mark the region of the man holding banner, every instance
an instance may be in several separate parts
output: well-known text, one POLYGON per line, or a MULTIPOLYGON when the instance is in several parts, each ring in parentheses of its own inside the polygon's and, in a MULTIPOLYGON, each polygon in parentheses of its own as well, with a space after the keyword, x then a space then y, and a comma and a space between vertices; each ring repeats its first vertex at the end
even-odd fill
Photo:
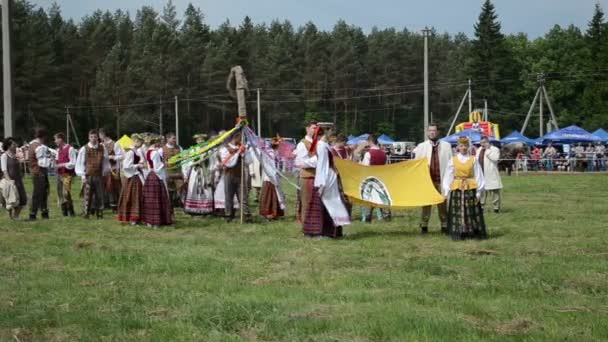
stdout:
MULTIPOLYGON (((449 162, 453 156, 451 147, 449 143, 439 140, 439 130, 437 124, 431 123, 428 127, 427 134, 428 140, 420 144, 414 149, 415 159, 419 159, 426 158, 429 164, 431 179, 437 191, 441 193, 441 185, 449 162)), ((431 213, 431 206, 424 206, 422 209, 421 221, 420 226, 422 234, 428 234, 428 225, 431 213)), ((447 233, 447 210, 445 201, 437 205, 442 233, 447 233)))

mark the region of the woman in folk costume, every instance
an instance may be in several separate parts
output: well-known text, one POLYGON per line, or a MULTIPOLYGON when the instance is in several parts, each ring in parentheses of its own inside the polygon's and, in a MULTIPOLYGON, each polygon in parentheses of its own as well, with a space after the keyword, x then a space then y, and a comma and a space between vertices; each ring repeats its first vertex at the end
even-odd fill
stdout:
POLYGON ((266 153, 266 156, 260 156, 264 162, 262 165, 263 167, 263 182, 260 200, 260 215, 268 219, 275 219, 278 217, 283 217, 285 207, 284 198, 276 170, 276 152, 281 142, 279 138, 273 138, 271 142, 271 148, 261 152, 262 154, 266 153), (269 163, 273 163, 270 165, 265 165, 269 163))
POLYGON ((141 152, 141 148, 143 144, 143 136, 134 133, 131 137, 133 141, 133 145, 125 151, 122 168, 126 181, 125 185, 122 190, 118 203, 118 220, 121 222, 127 222, 134 226, 142 221, 142 198, 144 179, 142 170, 145 168, 145 160, 141 152))
POLYGON ((454 240, 460 240, 468 238, 478 238, 483 239, 487 237, 485 223, 482 208, 480 204, 480 198, 484 190, 485 184, 483 174, 481 168, 474 155, 470 154, 470 140, 466 137, 460 137, 458 145, 458 153, 448 163, 445 177, 442 184, 442 190, 444 197, 449 195, 448 218, 448 232, 454 240))
POLYGON ((327 136, 322 128, 318 127, 317 136, 318 141, 316 145, 317 165, 314 183, 315 188, 321 198, 325 212, 331 220, 323 225, 323 235, 334 238, 342 237, 342 226, 350 224, 351 220, 348 208, 348 203, 342 191, 341 181, 334 164, 331 148, 327 141, 327 136))
POLYGON ((6 208, 9 212, 9 217, 12 219, 18 219, 21 211, 27 204, 27 196, 23 181, 23 177, 19 160, 17 158, 17 144, 13 138, 6 138, 3 143, 3 147, 5 151, 0 157, 1 170, 3 179, 0 183, 3 183, 2 192, 0 195, 6 208))
POLYGON ((165 181, 166 175, 165 164, 159 151, 162 144, 162 137, 152 137, 150 140, 150 147, 146 152, 145 157, 148 169, 143 188, 141 215, 142 217, 142 222, 152 227, 164 226, 173 224, 173 211, 165 181))
MULTIPOLYGON (((199 215, 212 214, 214 210, 214 205, 213 192, 214 174, 211 165, 211 157, 197 163, 189 162, 183 166, 183 174, 186 181, 186 187, 187 191, 185 195, 184 204, 184 213, 191 215, 199 215)), ((207 135, 203 134, 198 134, 193 137, 197 145, 202 144, 207 141, 207 135)))
POLYGON ((252 154, 252 161, 248 168, 249 168, 248 172, 250 175, 250 184, 251 188, 255 190, 255 201, 258 202, 260 201, 261 190, 264 182, 263 178, 261 161, 257 157, 255 154, 252 154))

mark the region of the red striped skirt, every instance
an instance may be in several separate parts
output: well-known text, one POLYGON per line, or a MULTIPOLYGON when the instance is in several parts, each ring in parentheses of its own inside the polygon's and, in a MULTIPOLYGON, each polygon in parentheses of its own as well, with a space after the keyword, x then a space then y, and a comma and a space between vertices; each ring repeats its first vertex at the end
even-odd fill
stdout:
POLYGON ((143 189, 142 202, 142 222, 146 224, 158 226, 173 224, 173 211, 165 183, 153 172, 150 172, 146 179, 143 189))
POLYGON ((260 215, 264 216, 268 218, 273 218, 280 217, 284 216, 284 211, 281 207, 280 204, 275 187, 271 182, 265 181, 262 186, 260 204, 260 215))
POLYGON ((126 184, 121 193, 118 204, 118 220, 122 222, 137 222, 141 221, 141 210, 142 190, 143 186, 139 177, 137 176, 133 176, 126 181, 126 184))
POLYGON ((326 236, 339 237, 334 226, 331 218, 324 207, 321 199, 317 191, 314 187, 314 178, 307 178, 305 179, 301 179, 300 202, 301 207, 300 208, 303 231, 304 235, 315 236, 324 235, 326 236))

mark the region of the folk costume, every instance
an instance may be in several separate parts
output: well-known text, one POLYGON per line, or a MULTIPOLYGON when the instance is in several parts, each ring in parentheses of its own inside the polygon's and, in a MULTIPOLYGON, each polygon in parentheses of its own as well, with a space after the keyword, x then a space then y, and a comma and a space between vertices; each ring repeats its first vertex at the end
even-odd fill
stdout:
POLYGON ((316 147, 312 150, 313 138, 306 136, 296 145, 295 156, 295 165, 299 170, 299 183, 300 187, 298 199, 297 218, 302 225, 303 233, 308 236, 320 236, 322 233, 325 219, 323 206, 320 197, 314 187, 314 181, 316 173, 317 162, 316 147))
POLYGON ((188 163, 183 166, 183 171, 184 179, 186 179, 186 191, 184 201, 184 213, 191 215, 201 215, 212 214, 214 211, 214 200, 213 196, 214 192, 214 175, 209 158, 196 164, 188 163))
POLYGON ((249 166, 252 162, 251 151, 243 151, 243 145, 230 143, 220 148, 220 156, 222 163, 225 167, 224 172, 224 187, 225 209, 225 218, 229 221, 235 218, 235 211, 233 199, 237 197, 247 220, 250 220, 251 216, 249 205, 249 183, 250 179, 249 166), (244 176, 244 185, 242 199, 241 196, 241 180, 244 176), (241 166, 245 167, 243 173, 241 166))
POLYGON ((41 212, 42 218, 49 219, 48 202, 49 189, 48 170, 51 164, 51 153, 49 148, 42 143, 40 139, 36 139, 29 143, 30 148, 28 154, 30 171, 32 175, 33 185, 33 192, 31 204, 30 220, 35 220, 39 209, 41 212))
MULTIPOLYGON (((435 141, 427 140, 416 147, 413 152, 415 155, 415 159, 419 159, 426 158, 428 162, 432 181, 437 191, 441 193, 442 182, 445 176, 448 163, 453 157, 452 149, 449 143, 438 140, 435 141)), ((439 218, 441 223, 441 230, 443 233, 447 233, 447 212, 446 203, 437 204, 439 218)), ((431 214, 431 206, 426 206, 422 208, 422 212, 420 226, 423 233, 428 232, 428 225, 431 214)))
POLYGON ((499 171, 498 162, 500 158, 500 151, 496 146, 491 146, 487 150, 483 148, 478 149, 476 158, 479 162, 485 181, 485 190, 482 194, 481 199, 481 205, 484 206, 488 197, 492 196, 492 204, 494 212, 499 212, 501 208, 501 190, 503 187, 499 171))
POLYGON ((74 205, 73 207, 72 185, 74 176, 76 175, 75 170, 77 159, 78 151, 69 144, 64 144, 58 147, 57 151, 56 164, 57 171, 56 174, 57 182, 56 186, 58 199, 59 204, 62 210, 63 216, 75 216, 74 205))
MULTIPOLYGON (((482 239, 487 237, 486 228, 482 208, 480 202, 480 197, 484 190, 485 184, 482 170, 475 157, 468 153, 464 154, 459 153, 448 162, 442 186, 442 192, 444 196, 449 196, 448 221, 448 234, 455 240, 461 240, 469 238, 478 238, 482 239)), ((468 138, 461 138, 460 144, 469 144, 468 138)))
POLYGON ((317 159, 317 164, 314 181, 315 192, 322 191, 320 196, 325 215, 329 216, 330 220, 324 220, 322 235, 334 238, 343 237, 342 226, 347 225, 351 223, 350 215, 348 209, 348 203, 342 190, 340 178, 334 164, 330 146, 324 141, 318 141, 316 149, 317 159))
POLYGON ((148 168, 143 189, 141 215, 143 223, 153 227, 164 226, 173 224, 173 210, 166 185, 165 181, 166 177, 165 163, 158 148, 150 147, 146 152, 145 158, 148 168))
POLYGON ((122 190, 118 203, 118 220, 121 222, 127 222, 133 224, 141 223, 142 217, 142 208, 143 186, 145 179, 142 169, 145 167, 143 154, 139 148, 132 146, 125 151, 122 167, 123 174, 126 179, 125 185, 122 190))
POLYGON ((83 178, 83 188, 82 193, 84 209, 84 213, 87 218, 91 215, 96 215, 98 219, 103 218, 105 188, 103 178, 111 172, 110 162, 108 157, 108 153, 103 144, 99 143, 95 145, 89 142, 85 146, 81 148, 78 154, 75 170, 77 175, 83 178))
POLYGON ((284 216, 285 205, 284 200, 284 195, 282 191, 279 177, 276 168, 276 149, 281 141, 277 139, 272 141, 272 148, 261 152, 262 153, 261 157, 263 161, 262 165, 263 177, 263 182, 260 200, 260 215, 268 219, 274 219, 284 216))
POLYGON ((110 172, 103 177, 104 187, 104 204, 107 204, 111 208, 113 212, 116 212, 121 191, 121 168, 124 157, 124 153, 119 144, 107 137, 103 143, 102 143, 107 151, 110 165, 110 172))
POLYGON ((0 157, 0 169, 2 173, 2 183, 4 183, 0 191, 4 207, 11 213, 11 218, 17 218, 18 214, 27 204, 27 196, 23 181, 23 177, 21 167, 16 155, 9 151, 5 151, 0 157), (12 216, 14 212, 16 216, 12 216))
MULTIPOLYGON (((182 207, 181 198, 182 198, 181 193, 184 186, 184 180, 182 171, 179 169, 167 169, 166 172, 167 177, 166 179, 166 183, 169 193, 171 204, 175 207, 182 207)), ((159 151, 161 156, 164 161, 168 162, 170 158, 184 151, 180 146, 172 145, 166 143, 159 151)))
MULTIPOLYGON (((226 168, 223 164, 221 158, 220 151, 216 152, 210 159, 210 166, 213 171, 213 176, 214 180, 215 188, 213 196, 214 202, 214 212, 219 216, 225 216, 226 205, 225 194, 225 172, 226 168)), ((236 210, 240 208, 240 203, 237 196, 235 194, 232 202, 233 209, 236 210)))

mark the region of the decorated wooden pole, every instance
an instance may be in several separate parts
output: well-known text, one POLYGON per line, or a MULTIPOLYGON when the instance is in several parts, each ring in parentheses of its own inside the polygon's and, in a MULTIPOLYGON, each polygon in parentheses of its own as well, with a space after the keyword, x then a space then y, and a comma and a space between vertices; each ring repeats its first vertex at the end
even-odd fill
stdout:
MULTIPOLYGON (((233 67, 230 71, 227 83, 227 88, 231 96, 237 100, 238 121, 241 126, 241 144, 245 144, 244 135, 244 127, 246 124, 247 120, 246 97, 249 91, 248 84, 243 68, 239 65, 233 67)), ((244 163, 245 159, 243 155, 239 157, 243 158, 241 161, 241 170, 240 201, 240 217, 241 225, 244 221, 244 202, 245 172, 244 163)))

